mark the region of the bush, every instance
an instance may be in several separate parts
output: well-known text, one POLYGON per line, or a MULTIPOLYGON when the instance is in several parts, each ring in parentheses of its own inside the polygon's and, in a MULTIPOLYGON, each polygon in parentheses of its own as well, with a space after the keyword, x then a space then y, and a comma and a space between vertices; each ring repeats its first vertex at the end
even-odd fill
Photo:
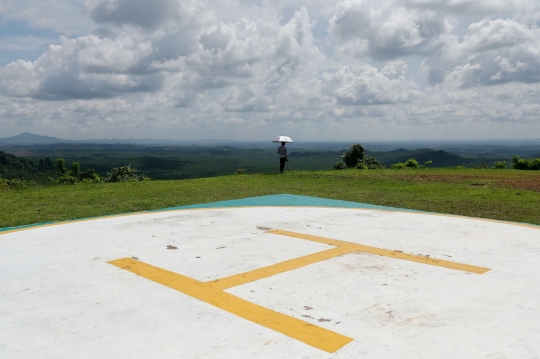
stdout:
POLYGON ((420 166, 418 162, 415 159, 411 158, 405 162, 405 167, 410 168, 419 168, 420 166))
POLYGON ((365 170, 363 169, 368 169, 367 163, 366 165, 364 162, 360 162, 356 165, 356 169, 360 169, 365 170))
POLYGON ((362 145, 360 144, 355 144, 350 147, 349 151, 343 154, 343 163, 347 166, 345 167, 354 168, 360 162, 364 160, 365 156, 365 151, 362 145))
POLYGON ((520 158, 519 156, 514 155, 512 158, 512 165, 511 165, 513 169, 522 170, 540 170, 540 158, 528 160, 520 158))
POLYGON ((386 167, 383 165, 374 158, 376 157, 370 157, 368 158, 364 158, 361 162, 365 164, 366 165, 368 169, 381 169, 386 167))
POLYGON ((143 181, 149 178, 144 175, 137 175, 137 170, 130 167, 130 165, 116 168, 113 168, 111 171, 107 173, 106 177, 104 178, 104 182, 116 182, 137 181, 143 181))
POLYGON ((333 166, 333 170, 342 170, 346 168, 347 168, 347 167, 344 162, 340 161, 336 162, 333 166))
POLYGON ((245 169, 237 169, 236 173, 234 174, 246 174, 246 173, 245 169))
POLYGON ((88 183, 100 183, 101 179, 94 169, 89 169, 80 173, 79 180, 88 183))
POLYGON ((67 172, 66 175, 60 176, 55 182, 55 184, 62 185, 74 185, 78 183, 79 182, 78 178, 75 177, 71 175, 71 174, 68 170, 68 174, 67 172))
POLYGON ((494 167, 492 168, 497 169, 506 169, 506 161, 499 161, 494 163, 494 167))
POLYGON ((36 182, 18 179, 13 179, 9 180, 4 178, 0 176, 0 190, 19 189, 25 189, 31 187, 37 186, 36 182))
POLYGON ((0 190, 7 190, 9 187, 8 183, 10 182, 8 180, 3 178, 4 177, 0 177, 0 190))
POLYGON ((433 162, 430 160, 428 162, 427 160, 424 164, 424 167, 426 168, 430 168, 428 167, 431 166, 433 162))
POLYGON ((412 159, 408 159, 405 163, 399 162, 390 166, 391 169, 396 169, 415 168, 420 168, 420 166, 418 162, 415 159, 411 158, 412 159))
POLYGON ((405 168, 405 163, 399 162, 395 164, 391 164, 390 169, 405 169, 406 167, 405 168))

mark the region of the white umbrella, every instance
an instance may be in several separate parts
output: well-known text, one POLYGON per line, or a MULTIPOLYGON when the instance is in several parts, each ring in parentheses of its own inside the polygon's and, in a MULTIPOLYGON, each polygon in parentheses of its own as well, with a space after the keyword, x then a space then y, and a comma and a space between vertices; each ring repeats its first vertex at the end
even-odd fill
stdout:
POLYGON ((281 135, 275 138, 272 142, 277 143, 285 142, 288 143, 293 143, 293 141, 290 137, 281 135))

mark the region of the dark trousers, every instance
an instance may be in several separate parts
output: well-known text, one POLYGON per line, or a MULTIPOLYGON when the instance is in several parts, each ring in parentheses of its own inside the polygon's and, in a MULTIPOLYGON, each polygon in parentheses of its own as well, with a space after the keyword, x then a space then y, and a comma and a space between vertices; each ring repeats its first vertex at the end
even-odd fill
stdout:
POLYGON ((285 165, 286 159, 286 157, 282 157, 284 158, 280 158, 280 173, 283 173, 285 165))

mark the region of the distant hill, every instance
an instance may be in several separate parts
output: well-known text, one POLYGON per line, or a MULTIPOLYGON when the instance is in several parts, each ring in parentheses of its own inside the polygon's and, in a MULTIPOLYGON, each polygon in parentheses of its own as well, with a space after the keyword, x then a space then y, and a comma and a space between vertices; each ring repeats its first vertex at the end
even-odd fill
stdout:
POLYGON ((46 145, 62 143, 67 144, 129 144, 145 146, 146 145, 188 145, 192 144, 201 145, 212 145, 227 144, 231 143, 235 144, 244 145, 243 143, 233 140, 200 139, 192 140, 147 139, 120 139, 116 138, 108 139, 72 140, 67 140, 54 137, 37 135, 27 132, 25 132, 18 135, 5 138, 0 138, 0 145, 46 145))
POLYGON ((387 166, 400 162, 405 162, 411 158, 415 158, 421 165, 430 160, 433 162, 432 167, 444 167, 465 165, 472 162, 471 160, 455 155, 454 155, 442 150, 437 150, 426 148, 423 149, 409 150, 401 148, 393 151, 383 152, 376 152, 366 151, 366 155, 375 157, 378 161, 387 166))
POLYGON ((0 144, 8 145, 9 144, 18 145, 41 144, 67 143, 72 142, 70 141, 54 137, 37 135, 27 132, 25 132, 18 135, 10 137, 4 138, 0 138, 0 144))

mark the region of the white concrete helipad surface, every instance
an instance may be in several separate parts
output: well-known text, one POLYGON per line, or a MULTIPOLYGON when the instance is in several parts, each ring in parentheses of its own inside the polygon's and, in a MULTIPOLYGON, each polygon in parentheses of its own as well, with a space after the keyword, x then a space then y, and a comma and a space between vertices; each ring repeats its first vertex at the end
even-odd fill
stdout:
POLYGON ((227 207, 215 208, 193 208, 139 213, 0 232, 0 358, 425 358, 540 358, 540 227, 468 218, 370 208, 278 207, 227 207))

